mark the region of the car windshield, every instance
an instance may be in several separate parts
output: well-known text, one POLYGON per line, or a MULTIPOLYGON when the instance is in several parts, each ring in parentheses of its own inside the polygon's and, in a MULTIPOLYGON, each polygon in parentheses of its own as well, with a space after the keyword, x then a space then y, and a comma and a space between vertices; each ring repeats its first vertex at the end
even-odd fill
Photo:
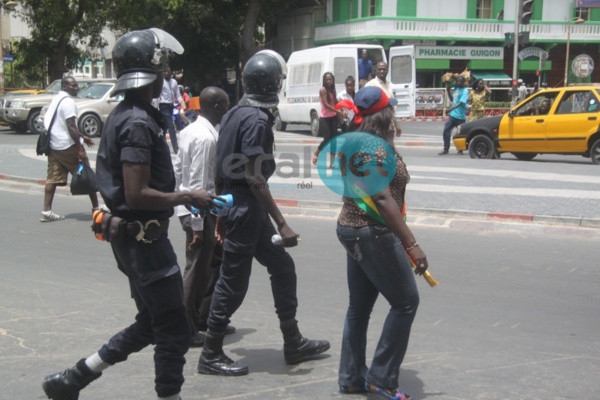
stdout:
POLYGON ((111 89, 112 85, 98 84, 93 84, 81 90, 80 90, 77 96, 78 98, 93 99, 100 99, 111 89))
POLYGON ((44 94, 57 94, 61 89, 61 79, 53 81, 44 91, 44 94))

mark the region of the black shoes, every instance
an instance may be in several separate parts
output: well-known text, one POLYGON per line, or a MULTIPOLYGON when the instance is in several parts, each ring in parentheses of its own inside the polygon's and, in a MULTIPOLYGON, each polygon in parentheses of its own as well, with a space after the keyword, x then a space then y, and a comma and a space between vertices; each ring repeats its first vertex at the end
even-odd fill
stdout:
POLYGON ((213 354, 203 351, 198 362, 197 369, 198 373, 210 375, 231 376, 238 376, 247 375, 249 371, 248 367, 231 359, 223 352, 213 354))
POLYGON ((312 340, 302 337, 299 340, 284 344, 284 356, 286 364, 296 364, 313 359, 316 356, 330 349, 330 343, 325 340, 312 340))
POLYGON ((85 359, 81 359, 74 368, 68 369, 62 372, 47 376, 43 379, 42 386, 44 391, 49 399, 56 400, 78 400, 79 392, 95 379, 99 378, 102 374, 101 372, 95 373, 90 370, 85 363, 85 359))
POLYGON ((204 346, 206 336, 204 332, 194 332, 192 335, 190 342, 190 347, 200 347, 204 346))
POLYGON ((437 154, 440 155, 448 155, 449 153, 449 151, 448 150, 444 150, 439 153, 437 154))
MULTIPOLYGON (((190 347, 203 347, 205 343, 206 337, 206 333, 201 331, 192 334, 191 340, 190 343, 190 347)), ((234 334, 236 332, 236 328, 232 325, 228 325, 225 330, 224 333, 226 335, 234 334)))

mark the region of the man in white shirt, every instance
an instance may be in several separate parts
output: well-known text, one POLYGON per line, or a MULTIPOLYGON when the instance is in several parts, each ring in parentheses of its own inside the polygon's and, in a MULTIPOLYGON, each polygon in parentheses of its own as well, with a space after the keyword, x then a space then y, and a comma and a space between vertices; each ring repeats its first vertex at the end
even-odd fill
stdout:
MULTIPOLYGON (((388 64, 383 61, 379 61, 376 65, 376 77, 365 84, 365 86, 373 86, 380 87, 387 94, 390 99, 395 98, 394 91, 391 82, 387 81, 388 68, 388 64)), ((396 119, 394 119, 394 128, 396 136, 399 137, 401 136, 401 129, 396 119)))
POLYGON ((179 91, 177 82, 172 77, 172 72, 169 67, 164 73, 164 78, 163 87, 158 101, 160 110, 163 116, 163 121, 169 133, 171 143, 175 154, 178 154, 178 143, 173 120, 173 112, 176 101, 183 106, 181 112, 185 112, 185 105, 182 97, 179 91))
MULTIPOLYGON (((61 90, 52 100, 44 117, 44 124, 50 135, 50 146, 51 150, 48 156, 48 169, 44 193, 43 211, 40 218, 40 222, 51 222, 64 219, 64 217, 51 211, 54 197, 57 186, 66 186, 68 173, 74 174, 80 161, 90 165, 82 141, 89 147, 95 146, 93 140, 79 132, 77 125, 77 106, 72 97, 76 96, 78 91, 78 84, 74 77, 69 76, 61 80, 61 90)), ((94 210, 99 207, 97 193, 95 192, 89 195, 94 210)))
MULTIPOLYGON (((215 236, 216 216, 209 213, 204 216, 192 214, 185 206, 177 206, 176 211, 186 235, 186 265, 183 276, 184 298, 192 331, 191 347, 198 347, 204 345, 204 334, 199 331, 206 331, 211 298, 219 273, 220 263, 212 262, 217 240, 215 236)), ((202 189, 215 194, 216 152, 218 134, 215 128, 220 122, 222 117, 229 109, 229 99, 225 91, 216 87, 207 87, 200 93, 201 112, 196 121, 189 125, 180 132, 180 147, 174 166, 176 185, 176 191, 185 191, 202 189)), ((229 333, 234 332, 232 327, 229 333)))

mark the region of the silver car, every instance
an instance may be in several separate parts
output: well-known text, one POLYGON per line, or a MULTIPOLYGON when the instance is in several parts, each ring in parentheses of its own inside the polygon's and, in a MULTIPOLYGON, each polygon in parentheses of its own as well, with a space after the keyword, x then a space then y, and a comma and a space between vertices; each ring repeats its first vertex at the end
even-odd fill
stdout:
MULTIPOLYGON (((103 82, 101 83, 93 83, 81 90, 79 92, 75 100, 78 109, 77 122, 79 130, 86 135, 92 137, 101 136, 102 128, 109 114, 124 97, 123 94, 111 97, 110 93, 114 87, 115 82, 103 82)), ((49 105, 43 107, 35 125, 43 124, 44 117, 49 105)))

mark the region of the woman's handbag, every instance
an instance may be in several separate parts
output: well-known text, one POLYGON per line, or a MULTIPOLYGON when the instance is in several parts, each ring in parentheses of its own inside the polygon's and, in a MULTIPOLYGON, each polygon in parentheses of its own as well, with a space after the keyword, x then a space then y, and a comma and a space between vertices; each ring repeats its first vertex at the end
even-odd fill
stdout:
POLYGON ((88 195, 96 192, 97 190, 94 170, 86 163, 80 162, 78 167, 71 180, 70 190, 72 195, 88 195))

